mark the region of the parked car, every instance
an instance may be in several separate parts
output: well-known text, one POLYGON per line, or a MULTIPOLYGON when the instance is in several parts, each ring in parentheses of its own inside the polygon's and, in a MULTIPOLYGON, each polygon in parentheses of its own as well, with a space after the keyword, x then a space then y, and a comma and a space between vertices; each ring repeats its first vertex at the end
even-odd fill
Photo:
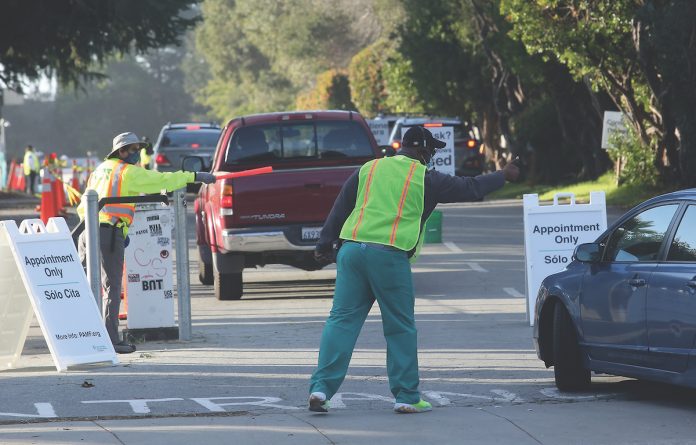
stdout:
POLYGON ((153 157, 154 163, 153 168, 158 171, 167 172, 181 170, 181 161, 184 156, 195 155, 202 157, 209 167, 221 130, 218 124, 211 123, 168 123, 161 130, 153 148, 154 152, 153 157))
POLYGON ((564 271, 547 277, 542 283, 536 300, 534 340, 539 358, 549 367, 553 365, 556 385, 561 390, 581 389, 590 383, 590 371, 696 387, 696 263, 696 188, 652 198, 626 213, 593 243, 582 244, 576 247, 573 260, 564 271))
POLYGON ((441 127, 453 127, 455 175, 460 176, 475 176, 483 173, 486 166, 486 161, 479 129, 474 125, 458 118, 446 117, 405 117, 397 120, 392 130, 388 143, 397 151, 401 148, 401 140, 404 133, 412 126, 423 126, 432 130, 441 127))
POLYGON ((221 180, 213 184, 202 186, 194 204, 200 272, 199 279, 203 284, 213 284, 216 297, 221 300, 237 300, 243 295, 242 269, 273 264, 284 264, 307 270, 315 270, 321 268, 312 255, 324 223, 343 184, 357 168, 380 154, 377 144, 362 115, 349 111, 314 111, 262 114, 232 119, 223 130, 213 160, 211 172, 232 172, 267 166, 273 167, 273 174, 221 180))

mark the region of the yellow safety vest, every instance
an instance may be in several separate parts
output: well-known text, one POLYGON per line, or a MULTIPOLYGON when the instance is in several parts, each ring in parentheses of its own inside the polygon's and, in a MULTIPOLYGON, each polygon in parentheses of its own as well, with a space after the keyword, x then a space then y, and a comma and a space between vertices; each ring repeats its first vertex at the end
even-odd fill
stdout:
POLYGON ((23 166, 24 176, 29 175, 33 171, 38 172, 40 168, 39 159, 35 152, 31 151, 26 151, 23 160, 23 166))
MULTIPOLYGON (((97 192, 99 199, 106 197, 135 196, 142 194, 158 193, 163 190, 171 191, 185 187, 187 183, 194 182, 196 175, 192 172, 158 172, 141 168, 127 163, 119 159, 106 159, 92 173, 89 178, 86 189, 92 189, 97 192)), ((99 222, 123 227, 124 237, 127 233, 128 227, 132 222, 135 210, 135 204, 129 203, 107 204, 99 212, 99 222)), ((77 209, 78 216, 83 220, 85 211, 84 202, 81 202, 77 209)))
POLYGON ((340 235, 340 239, 388 245, 406 251, 412 250, 418 243, 420 238, 421 220, 424 208, 424 181, 426 169, 419 161, 403 156, 395 156, 388 158, 381 158, 368 162, 361 167, 359 174, 358 194, 355 207, 343 225, 340 235))

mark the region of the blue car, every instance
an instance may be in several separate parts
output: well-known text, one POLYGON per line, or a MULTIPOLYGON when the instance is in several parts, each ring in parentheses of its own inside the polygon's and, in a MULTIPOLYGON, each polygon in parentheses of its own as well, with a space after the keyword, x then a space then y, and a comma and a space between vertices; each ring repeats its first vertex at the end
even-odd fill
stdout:
POLYGON ((562 390, 578 390, 590 385, 590 371, 696 387, 696 189, 689 189, 653 198, 637 206, 625 214, 594 242, 577 246, 572 261, 564 271, 549 276, 542 283, 536 300, 534 341, 538 356, 549 367, 554 365, 555 385, 562 390))

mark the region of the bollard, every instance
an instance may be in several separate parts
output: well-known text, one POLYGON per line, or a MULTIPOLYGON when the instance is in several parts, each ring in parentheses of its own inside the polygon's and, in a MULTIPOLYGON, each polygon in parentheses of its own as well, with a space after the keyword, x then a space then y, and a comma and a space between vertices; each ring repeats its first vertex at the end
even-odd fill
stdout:
POLYGON ((90 189, 83 194, 82 199, 85 203, 85 231, 86 251, 87 277, 99 309, 102 314, 101 281, 99 227, 99 206, 98 202, 99 198, 96 191, 90 189))
POLYGON ((177 294, 178 302, 178 313, 179 335, 179 340, 190 340, 192 335, 191 324, 191 308, 190 293, 189 270, 189 259, 188 244, 186 222, 186 196, 185 189, 180 189, 173 192, 173 202, 175 215, 176 245, 177 294))

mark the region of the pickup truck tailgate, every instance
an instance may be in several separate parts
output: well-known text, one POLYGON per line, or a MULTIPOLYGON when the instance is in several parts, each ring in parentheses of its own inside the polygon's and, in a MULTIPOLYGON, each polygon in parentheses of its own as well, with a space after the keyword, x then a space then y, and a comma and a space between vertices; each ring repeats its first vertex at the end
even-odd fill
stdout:
POLYGON ((281 225, 301 223, 322 225, 328 215, 343 184, 359 166, 307 168, 290 170, 277 170, 270 174, 240 178, 231 182, 233 188, 234 212, 231 218, 231 226, 248 227, 258 225, 281 225))

